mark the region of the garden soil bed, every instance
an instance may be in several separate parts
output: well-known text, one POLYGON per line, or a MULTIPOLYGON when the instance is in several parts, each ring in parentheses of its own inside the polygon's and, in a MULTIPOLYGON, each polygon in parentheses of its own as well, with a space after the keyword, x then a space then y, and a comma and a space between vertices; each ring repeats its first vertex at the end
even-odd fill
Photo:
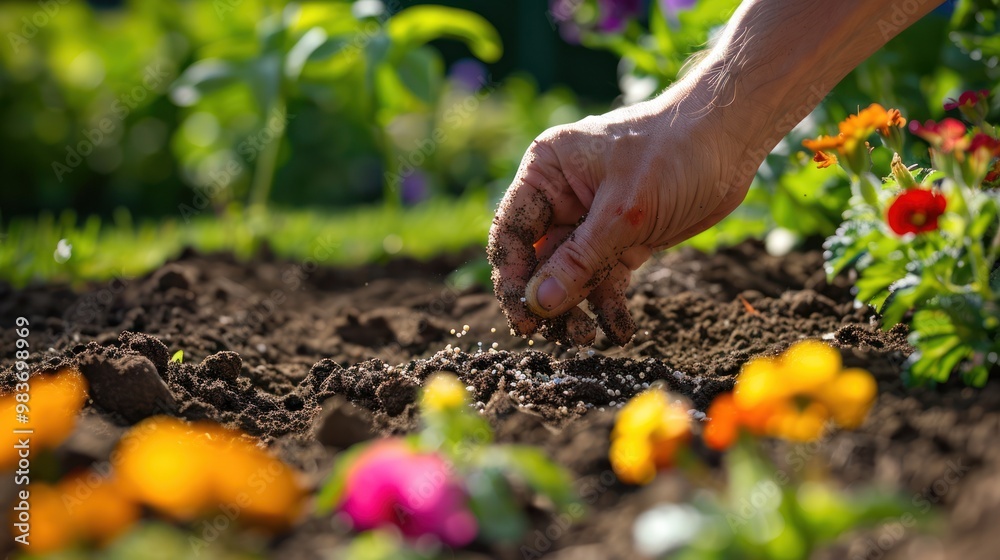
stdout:
MULTIPOLYGON (((625 348, 611 347, 600 334, 593 348, 570 348, 511 336, 494 297, 484 288, 452 289, 443 280, 457 265, 482 255, 481 250, 422 263, 403 259, 349 271, 281 261, 264 254, 248 265, 225 255, 186 254, 150 275, 89 286, 81 292, 49 285, 16 290, 0 284, 0 324, 10 326, 17 315, 29 317, 36 369, 49 370, 66 361, 78 363, 91 381, 91 401, 77 430, 60 452, 67 469, 106 457, 123 427, 160 411, 190 419, 209 418, 248 431, 319 485, 340 448, 375 434, 402 433, 415 427, 414 400, 421 381, 437 370, 456 371, 503 441, 540 445, 572 473, 590 514, 561 523, 534 509, 535 528, 520 548, 479 548, 463 557, 487 557, 575 559, 635 558, 631 528, 636 515, 659 502, 687 498, 693 489, 671 473, 640 489, 617 484, 605 456, 615 409, 650 382, 661 381, 702 410, 717 393, 730 389, 740 365, 753 356, 778 353, 801 338, 824 338, 842 349, 847 365, 867 367, 879 380, 881 396, 861 430, 829 434, 817 445, 796 448, 777 445, 772 451, 782 467, 803 477, 821 469, 846 488, 886 484, 910 497, 915 514, 934 504, 944 514, 941 526, 930 536, 902 535, 893 526, 849 536, 823 553, 823 558, 996 558, 1000 537, 1000 389, 995 382, 978 391, 957 385, 909 391, 900 382, 901 365, 910 351, 903 328, 880 332, 869 310, 854 306, 846 280, 826 283, 818 250, 773 258, 749 242, 709 256, 687 249, 666 253, 635 274, 629 300, 640 332, 625 348), (167 364, 168 350, 184 350, 184 365, 167 364), (148 379, 152 374, 166 379, 169 395, 148 379)), ((275 559, 322 558, 345 539, 334 521, 313 519, 271 543, 275 559)), ((15 333, 7 327, 0 335, 3 388, 10 387, 15 333)))

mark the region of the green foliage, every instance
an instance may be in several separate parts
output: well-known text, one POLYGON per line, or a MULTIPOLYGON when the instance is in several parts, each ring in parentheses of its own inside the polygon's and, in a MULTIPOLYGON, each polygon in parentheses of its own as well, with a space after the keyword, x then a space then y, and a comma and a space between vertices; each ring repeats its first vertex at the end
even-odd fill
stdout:
POLYGON ((470 192, 458 199, 436 198, 407 209, 395 207, 375 206, 352 211, 279 210, 251 211, 233 205, 219 216, 203 215, 194 218, 188 223, 178 220, 132 222, 131 216, 124 208, 116 213, 113 222, 103 224, 93 215, 80 227, 75 213, 69 210, 56 218, 48 213, 41 214, 37 220, 19 218, 11 220, 0 234, 0 279, 18 286, 37 281, 78 283, 95 280, 126 280, 147 274, 189 246, 203 252, 229 251, 244 259, 251 258, 265 243, 279 256, 302 261, 308 259, 322 265, 357 265, 405 255, 425 259, 444 252, 456 252, 471 245, 484 245, 492 216, 492 203, 484 192, 470 192), (73 246, 72 257, 65 263, 58 263, 52 255, 60 239, 67 239, 73 246))
MULTIPOLYGON (((954 150, 935 146, 931 163, 941 171, 912 173, 899 161, 893 164, 893 174, 881 182, 865 173, 854 177, 854 185, 882 183, 870 201, 857 194, 838 231, 826 241, 827 272, 831 278, 849 268, 857 271, 856 300, 871 305, 882 314, 883 328, 887 329, 907 320, 911 328, 910 341, 917 350, 907 360, 905 379, 912 385, 947 382, 957 370, 967 384, 982 387, 997 364, 1000 351, 1000 294, 996 289, 995 272, 1000 251, 1000 194, 984 187, 984 179, 1000 148, 985 148, 973 153, 963 139, 954 150), (907 193, 939 192, 946 202, 946 212, 925 231, 904 234, 893 223, 891 208, 907 193)), ((973 126, 967 135, 988 139, 995 129, 983 121, 973 126)), ((965 133, 965 127, 953 121, 965 133)))
POLYGON ((700 493, 691 504, 695 507, 668 506, 673 523, 651 523, 639 526, 640 530, 655 531, 663 535, 638 536, 640 540, 665 544, 669 540, 676 552, 668 556, 673 559, 696 560, 795 560, 809 557, 822 546, 851 531, 893 521, 912 528, 927 520, 920 513, 910 511, 908 501, 898 495, 869 490, 846 493, 823 482, 803 482, 792 477, 761 455, 753 438, 745 437, 725 455, 726 483, 724 493, 700 493))
POLYGON ((184 355, 184 350, 179 350, 173 354, 170 360, 170 362, 181 364, 183 363, 184 355))

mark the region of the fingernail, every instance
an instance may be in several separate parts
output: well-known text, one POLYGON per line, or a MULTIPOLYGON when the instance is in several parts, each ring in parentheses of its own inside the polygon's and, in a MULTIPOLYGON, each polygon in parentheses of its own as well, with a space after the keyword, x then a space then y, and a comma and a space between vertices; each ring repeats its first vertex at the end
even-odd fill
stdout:
POLYGON ((547 310, 551 310, 561 305, 567 299, 567 291, 559 280, 554 277, 549 277, 540 284, 536 293, 537 301, 540 306, 547 310))

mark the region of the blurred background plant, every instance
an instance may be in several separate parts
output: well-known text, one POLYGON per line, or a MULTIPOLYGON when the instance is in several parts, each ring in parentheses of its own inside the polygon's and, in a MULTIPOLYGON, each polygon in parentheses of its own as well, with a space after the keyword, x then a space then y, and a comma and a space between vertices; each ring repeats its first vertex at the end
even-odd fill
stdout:
MULTIPOLYGON (((4 4, 0 8, 0 99, 2 163, 10 186, 0 193, 0 275, 20 285, 32 279, 94 279, 146 272, 187 245, 252 254, 264 240, 296 257, 313 250, 324 228, 356 211, 389 229, 365 228, 338 237, 346 249, 333 253, 331 263, 353 263, 399 254, 419 255, 483 242, 495 201, 510 182, 525 148, 545 128, 652 96, 676 78, 688 56, 706 45, 737 4, 737 0, 554 0, 547 6, 527 1, 476 5, 460 2, 379 1, 193 0, 165 3, 140 0, 4 4), (431 202, 437 215, 462 216, 459 227, 420 230, 409 226, 409 209, 431 202), (52 254, 61 238, 75 248, 66 263, 53 263, 52 254), (352 242, 369 249, 350 252, 352 242)), ((802 139, 824 131, 874 98, 897 108, 912 119, 940 118, 942 100, 959 95, 959 86, 988 87, 998 79, 995 0, 951 1, 901 35, 854 72, 780 144, 763 165, 745 204, 731 217, 689 242, 704 250, 777 231, 768 246, 778 254, 808 237, 832 234, 850 195, 846 179, 816 170, 798 148, 802 139)), ((888 162, 876 157, 874 171, 888 170, 888 162)))

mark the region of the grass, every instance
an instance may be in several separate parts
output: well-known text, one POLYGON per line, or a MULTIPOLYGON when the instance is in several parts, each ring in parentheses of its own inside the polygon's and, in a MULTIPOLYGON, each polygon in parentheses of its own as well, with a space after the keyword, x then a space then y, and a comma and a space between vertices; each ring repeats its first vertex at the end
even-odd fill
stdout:
POLYGON ((12 219, 0 226, 0 279, 19 287, 34 282, 63 282, 78 285, 85 282, 141 276, 157 268, 189 246, 203 252, 227 251, 245 259, 251 258, 265 242, 281 257, 302 261, 311 259, 323 265, 351 266, 405 255, 425 259, 441 253, 457 251, 474 244, 485 245, 494 207, 485 193, 470 193, 458 199, 435 199, 413 207, 371 206, 336 212, 271 209, 257 212, 234 206, 217 215, 205 212, 186 222, 181 217, 155 222, 134 223, 128 211, 120 208, 107 223, 94 216, 81 220, 71 210, 56 216, 46 212, 34 219, 12 219), (54 253, 61 238, 72 244, 72 256, 64 263, 57 262, 54 253))

